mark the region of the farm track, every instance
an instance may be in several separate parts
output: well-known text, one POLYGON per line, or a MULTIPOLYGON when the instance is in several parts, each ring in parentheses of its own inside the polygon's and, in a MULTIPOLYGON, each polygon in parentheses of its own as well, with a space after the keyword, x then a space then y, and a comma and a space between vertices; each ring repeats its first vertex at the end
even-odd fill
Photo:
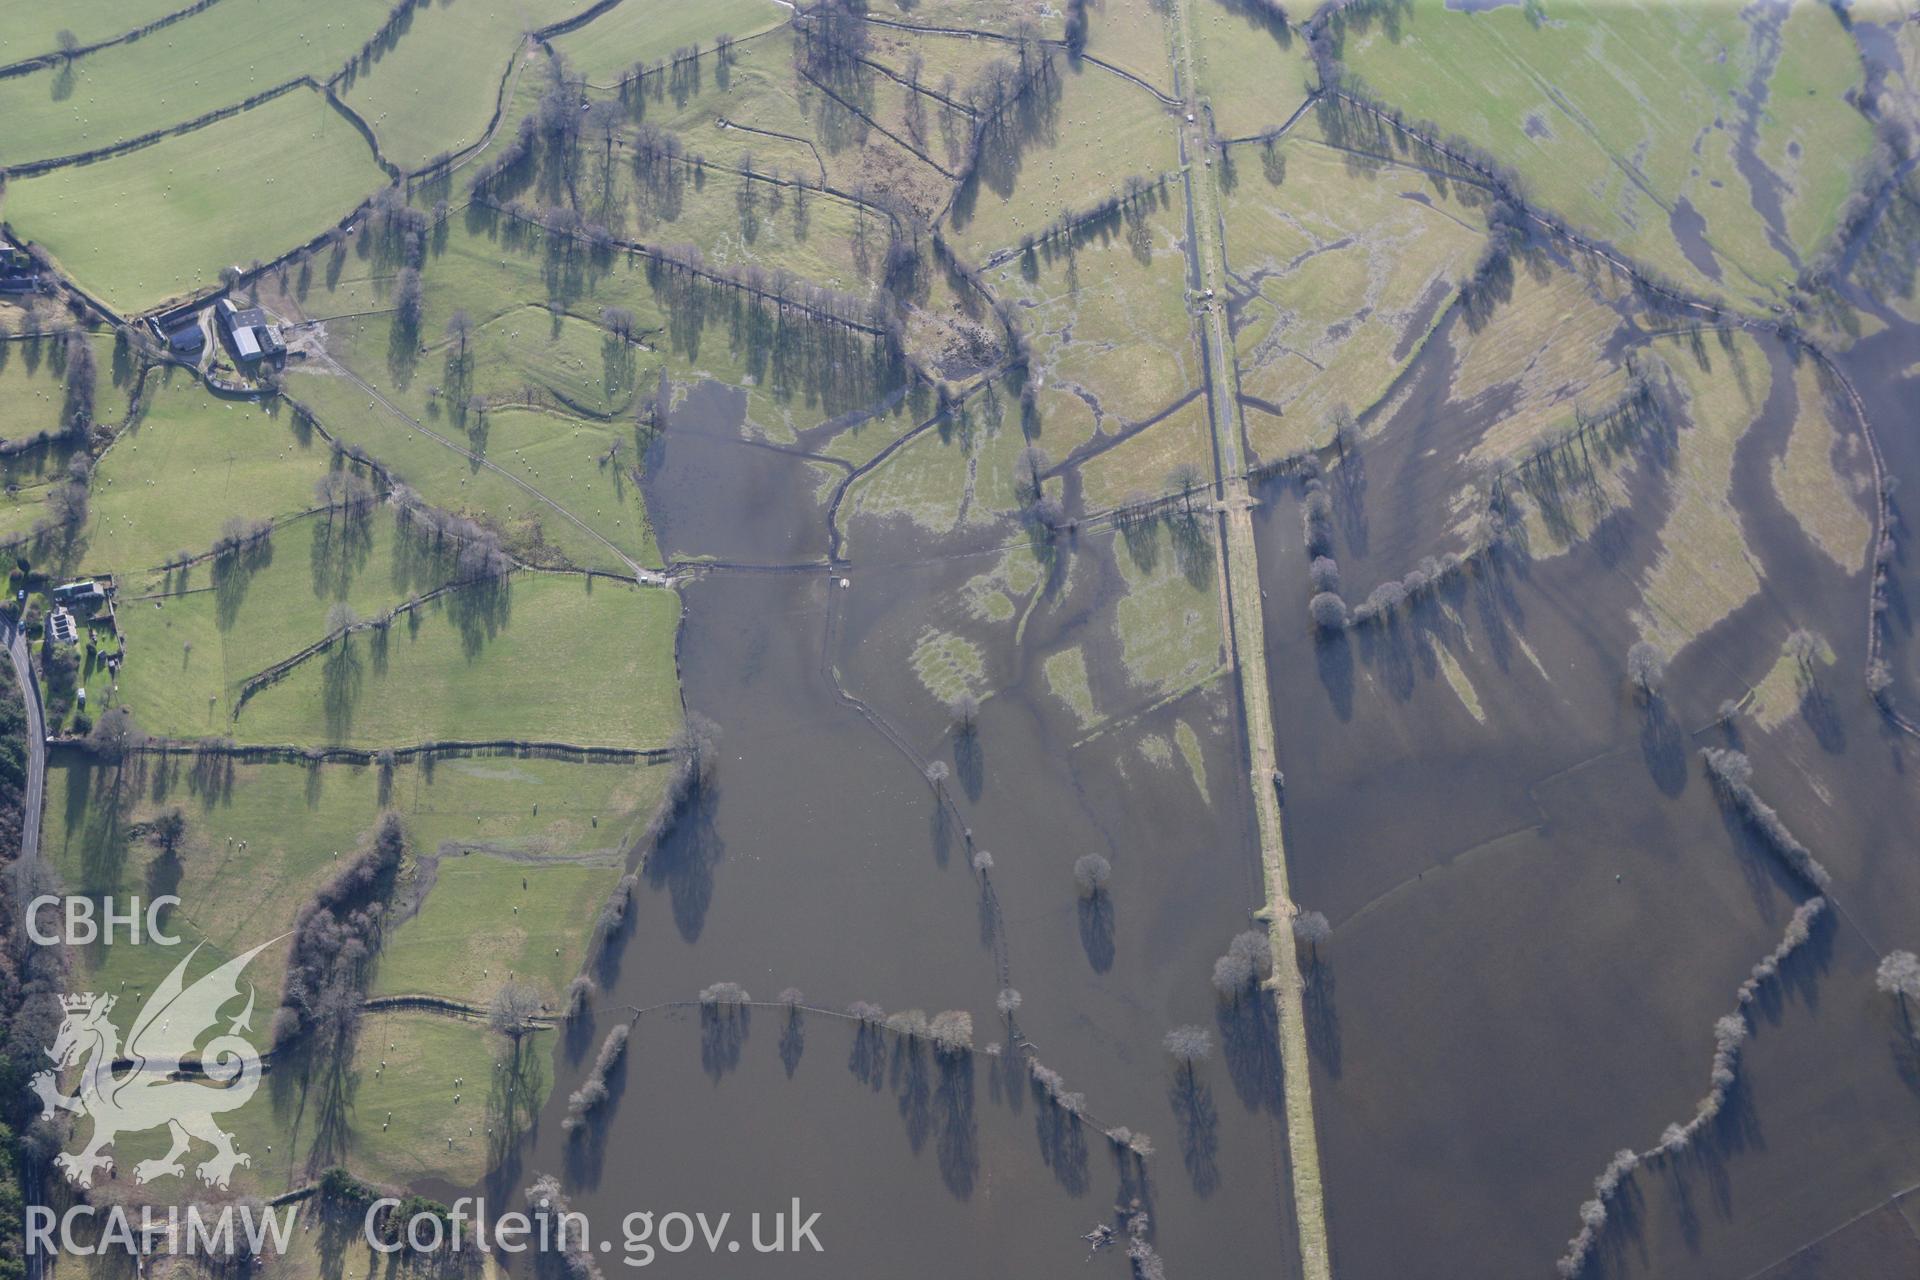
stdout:
MULTIPOLYGON (((1274 972, 1268 984, 1278 1014, 1288 1164, 1302 1274, 1306 1280, 1331 1280, 1324 1197, 1312 1097, 1303 982, 1292 926, 1297 907, 1290 898, 1264 642, 1264 615, 1257 574, 1257 548, 1252 521, 1253 500, 1244 472, 1236 361, 1218 298, 1203 302, 1206 330, 1202 340, 1217 479, 1220 487, 1223 599, 1246 732, 1266 900, 1263 912, 1270 933, 1274 972)), ((1188 248, 1193 285, 1205 290, 1226 273, 1226 246, 1212 166, 1193 167, 1194 150, 1205 156, 1209 145, 1199 126, 1182 124, 1179 135, 1188 196, 1188 248)), ((1199 99, 1189 0, 1172 0, 1177 81, 1186 93, 1199 99)))

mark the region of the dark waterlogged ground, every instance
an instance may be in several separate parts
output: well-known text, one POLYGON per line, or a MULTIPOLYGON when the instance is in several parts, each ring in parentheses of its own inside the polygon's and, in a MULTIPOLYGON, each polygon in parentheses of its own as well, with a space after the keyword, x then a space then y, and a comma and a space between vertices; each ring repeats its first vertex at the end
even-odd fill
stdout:
POLYGON ((632 922, 601 973, 593 1026, 560 1051, 552 1100, 494 1188, 496 1199, 553 1170, 580 1206, 609 1224, 633 1209, 750 1213, 801 1199, 823 1215, 828 1252, 814 1260, 674 1257, 673 1275, 1126 1275, 1121 1247, 1089 1257, 1081 1236, 1138 1198, 1173 1275, 1295 1274, 1298 1267, 1280 1117, 1277 1043, 1265 1001, 1221 1008, 1208 981, 1212 962, 1262 900, 1233 691, 1219 680, 1164 702, 1144 692, 1091 738, 1046 686, 1040 659, 1065 645, 1082 644, 1101 706, 1129 705, 1111 620, 1123 586, 1111 533, 1073 546, 1023 622, 986 623, 961 604, 961 585, 1030 547, 1013 526, 975 532, 971 546, 864 519, 853 532, 854 562, 830 573, 814 565, 828 543, 810 462, 740 441, 735 393, 698 388, 677 407, 652 484, 663 552, 764 568, 714 568, 686 586, 680 657, 687 705, 721 726, 718 781, 647 862, 632 922), (720 1021, 685 1006, 641 1015, 616 1090, 590 1145, 562 1134, 564 1103, 606 1027, 726 979, 769 1002, 790 985, 825 1010, 863 999, 891 1010, 971 1011, 978 1053, 947 1064, 888 1035, 880 1051, 844 1017, 763 1007, 720 1021), (909 659, 929 624, 980 644, 989 688, 973 744, 956 742, 945 709, 918 682, 909 659), (1009 1034, 994 1001, 1003 984, 1020 989, 1019 1044, 1085 1094, 1090 1119, 1075 1122, 1035 1095, 1021 1055, 988 1056, 1009 1034), (1165 1030, 1183 1022, 1207 1026, 1220 1049, 1188 1079, 1175 1071, 1160 1046, 1165 1030), (1192 728, 1205 795, 1188 767, 1149 768, 1137 746, 1145 733, 1173 740, 1177 721, 1192 728), (1088 851, 1109 857, 1114 874, 1105 905, 1090 909, 1075 891, 1072 862, 1088 851), (1146 1163, 1119 1157, 1102 1130, 1118 1125, 1149 1133, 1159 1151, 1146 1163), (941 793, 922 772, 935 759, 951 770, 941 793), (737 501, 756 505, 752 520, 720 519, 737 501), (994 853, 986 878, 971 866, 979 848, 994 853))
MULTIPOLYGON (((1474 1275, 1549 1275, 1599 1171, 1616 1147, 1648 1148, 1706 1092, 1713 1020, 1734 1007, 1733 992, 1808 892, 1723 809, 1700 769, 1698 747, 1726 744, 1715 709, 1765 673, 1792 627, 1817 626, 1844 658, 1820 689, 1779 731, 1745 736, 1759 788, 1834 872, 1839 904, 1760 1006, 1729 1112, 1688 1157, 1640 1172, 1603 1241, 1593 1274, 1750 1276, 1920 1179, 1920 1107, 1912 1046, 1871 977, 1881 949, 1920 937, 1913 872, 1913 750, 1888 732, 1863 694, 1866 576, 1837 571, 1778 504, 1768 471, 1791 426, 1793 370, 1783 349, 1767 347, 1772 396, 1736 452, 1732 497, 1765 578, 1761 593, 1682 653, 1653 714, 1624 694, 1624 654, 1635 636, 1628 618, 1668 506, 1659 458, 1650 453, 1629 481, 1634 502, 1570 555, 1544 561, 1506 555, 1397 621, 1328 644, 1309 635, 1299 506, 1289 484, 1270 485, 1258 526, 1294 896, 1334 920, 1308 1000, 1330 1230, 1341 1276, 1432 1275, 1434 1258, 1474 1259, 1474 1275), (1483 724, 1445 677, 1443 647, 1471 685, 1483 724)), ((1338 557, 1357 591, 1412 566, 1389 558, 1455 549, 1432 506, 1403 500, 1457 489, 1461 477, 1433 477, 1432 441, 1463 452, 1499 405, 1447 406, 1421 386, 1443 379, 1449 344, 1435 340, 1410 372, 1407 405, 1362 450, 1360 483, 1334 476, 1338 557), (1428 543, 1411 529, 1426 511, 1428 543)))

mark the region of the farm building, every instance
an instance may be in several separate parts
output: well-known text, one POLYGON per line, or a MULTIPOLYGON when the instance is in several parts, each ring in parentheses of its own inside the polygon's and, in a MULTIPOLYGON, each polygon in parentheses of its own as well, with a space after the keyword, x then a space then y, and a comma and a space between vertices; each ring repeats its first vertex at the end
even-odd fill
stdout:
POLYGON ((82 604, 98 604, 106 598, 106 591, 96 580, 88 578, 74 581, 55 587, 51 594, 53 599, 61 605, 82 604))
POLYGON ((204 334, 197 322, 190 322, 166 332, 164 336, 170 353, 184 359, 196 359, 206 344, 204 334))
POLYGON ((46 635, 48 644, 71 646, 77 641, 77 628, 73 614, 66 609, 57 607, 49 612, 46 622, 46 635))
POLYGON ((285 348, 263 310, 257 307, 242 308, 229 297, 217 303, 216 313, 237 358, 246 363, 282 353, 285 348))

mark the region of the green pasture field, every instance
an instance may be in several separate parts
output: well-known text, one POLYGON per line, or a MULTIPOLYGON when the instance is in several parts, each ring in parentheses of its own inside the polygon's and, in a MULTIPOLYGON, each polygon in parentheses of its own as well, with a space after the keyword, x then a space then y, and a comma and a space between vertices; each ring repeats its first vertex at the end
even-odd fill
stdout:
MULTIPOLYGON (((93 895, 142 893, 163 877, 183 901, 168 928, 222 960, 290 930, 299 910, 352 853, 385 807, 401 814, 413 855, 402 874, 400 896, 407 899, 425 882, 416 865, 422 857, 443 857, 420 911, 395 925, 374 981, 374 993, 407 992, 483 1004, 502 979, 422 969, 421 927, 446 942, 460 925, 483 948, 494 931, 520 929, 532 963, 527 972, 559 990, 577 969, 598 898, 568 919, 545 900, 549 884, 574 887, 583 866, 607 877, 654 812, 671 766, 629 762, 579 763, 537 758, 471 757, 396 764, 385 781, 379 767, 354 765, 240 764, 211 769, 188 757, 137 757, 123 769, 68 755, 50 763, 43 851, 71 892, 93 895), (138 832, 172 804, 186 810, 189 831, 172 871, 138 832), (447 872, 448 864, 513 868, 510 895, 506 873, 447 872), (553 959, 555 944, 572 956, 571 968, 553 959), (498 892, 471 892, 476 874, 498 892)), ((149 992, 180 957, 165 948, 95 945, 78 953, 86 977, 110 991, 149 992)), ((285 948, 269 948, 248 969, 266 1001, 277 1001, 286 959, 285 948)))
MULTIPOLYGON (((1124 216, 1010 259, 989 275, 996 293, 1017 303, 1043 385, 1061 389, 1081 388, 1100 403, 1104 429, 1110 433, 1163 411, 1204 380, 1188 298, 1180 186, 1172 181, 1127 210, 1124 216)), ((1061 459, 1079 440, 1053 437, 1043 416, 1048 449, 1061 459)))
POLYGON ((1114 626, 1120 641, 1122 662, 1134 685, 1158 698, 1180 693, 1210 679, 1225 669, 1221 607, 1213 543, 1203 516, 1189 533, 1164 520, 1115 536, 1110 546, 1128 591, 1117 603, 1114 626))
POLYGON ((592 85, 608 87, 636 63, 652 64, 683 47, 696 44, 702 49, 702 77, 714 75, 713 38, 726 33, 740 41, 786 24, 790 10, 769 0, 708 0, 693 5, 678 0, 622 0, 616 6, 584 26, 557 38, 553 43, 576 73, 585 74, 592 85))
MULTIPOLYGON (((60 431, 66 424, 60 419, 65 405, 66 338, 50 335, 27 339, 0 340, 0 437, 17 441, 45 431, 60 431)), ((95 362, 93 421, 115 425, 125 418, 135 379, 125 360, 116 358, 116 344, 112 334, 96 333, 89 335, 95 362)), ((46 448, 0 458, 0 474, 8 484, 31 484, 45 477, 46 448)))
POLYGON ((1850 194, 1859 158, 1871 144, 1872 124, 1840 95, 1860 77, 1859 52, 1852 40, 1833 37, 1831 13, 1813 5, 1796 5, 1788 12, 1780 33, 1780 59, 1768 84, 1768 105, 1760 121, 1756 153, 1787 186, 1783 212, 1789 241, 1806 252, 1823 245, 1834 232, 1837 212, 1850 194))
POLYGON ((299 89, 239 115, 110 159, 13 180, 0 198, 0 212, 19 234, 43 245, 80 285, 123 313, 137 311, 214 283, 221 267, 271 258, 327 229, 386 181, 362 135, 318 93, 299 89))
MULTIPOLYGON (((499 530, 507 550, 533 564, 562 560, 579 567, 624 573, 626 566, 610 548, 498 472, 478 466, 375 403, 355 384, 336 374, 303 372, 289 379, 288 393, 308 407, 330 435, 369 452, 429 503, 480 519, 499 530)), ((535 423, 535 443, 566 452, 577 469, 587 464, 586 449, 572 459, 575 436, 605 435, 590 447, 599 454, 611 446, 611 432, 583 420, 551 414, 496 409, 485 416, 488 457, 505 471, 512 471, 643 563, 659 561, 649 526, 633 523, 645 516, 632 487, 621 480, 617 507, 603 500, 594 508, 574 509, 569 500, 592 494, 562 493, 552 484, 556 476, 581 474, 580 470, 546 472, 513 452, 507 433, 519 422, 535 423)), ((473 441, 443 418, 428 423, 438 432, 469 447, 473 441)))
MULTIPOLYGON (((687 150, 722 165, 736 166, 743 152, 751 149, 765 166, 806 172, 817 179, 821 168, 815 156, 813 125, 808 108, 802 105, 792 64, 794 43, 790 30, 778 29, 739 45, 723 82, 710 54, 702 56, 699 81, 684 79, 675 88, 668 75, 648 75, 642 83, 637 110, 643 120, 679 135, 687 150), (717 127, 721 119, 791 137, 770 136, 717 127)), ((594 90, 597 97, 613 96, 611 86, 594 90)), ((516 109, 529 109, 533 103, 516 102, 516 109)), ((530 68, 522 89, 533 79, 530 68)))
MULTIPOLYGON (((676 383, 708 376, 749 390, 749 427, 776 441, 877 400, 887 390, 847 363, 786 373, 768 362, 764 347, 732 327, 725 295, 709 304, 705 324, 669 327, 642 258, 619 254, 599 263, 582 249, 556 269, 543 235, 476 209, 451 215, 444 238, 430 237, 421 332, 429 350, 395 352, 389 314, 371 314, 326 323, 328 351, 427 426, 517 474, 642 562, 658 560, 630 472, 643 442, 635 434, 632 397, 605 398, 610 363, 620 366, 617 387, 631 375, 642 397, 653 397, 662 360, 676 383), (469 422, 460 397, 429 394, 455 386, 445 323, 456 310, 465 310, 479 326, 469 359, 475 386, 496 405, 479 422, 469 422), (607 305, 632 309, 650 349, 627 348, 634 364, 629 376, 597 324, 607 305), (543 392, 534 408, 553 407, 552 391, 583 408, 617 411, 612 421, 509 408, 529 387, 543 392), (617 465, 600 463, 618 438, 623 451, 617 465)), ((289 393, 314 410, 325 429, 366 449, 440 506, 490 513, 505 523, 526 517, 531 497, 385 412, 350 382, 316 368, 290 375, 289 393)), ((390 279, 368 279, 365 266, 344 267, 331 291, 324 253, 307 274, 307 288, 268 299, 290 315, 338 315, 384 305, 390 279)), ((605 548, 540 507, 541 535, 579 564, 618 568, 605 548)), ((854 432, 863 439, 891 439, 912 407, 905 405, 854 432)))
MULTIPOLYGON (((731 172, 710 169, 696 180, 683 179, 658 195, 641 188, 634 178, 631 147, 616 146, 614 199, 601 220, 627 238, 646 244, 692 243, 700 247, 708 265, 731 268, 755 263, 770 272, 785 269, 806 280, 839 290, 863 293, 880 270, 887 243, 885 216, 849 201, 818 191, 808 191, 802 204, 791 188, 750 180, 731 172), (864 252, 856 244, 864 220, 866 244, 864 252)), ((745 137, 740 152, 726 163, 743 164, 750 157, 757 173, 765 175, 773 168, 755 144, 764 139, 745 137)), ((582 147, 582 169, 596 173, 600 160, 595 147, 582 147)), ((776 166, 814 181, 818 175, 810 162, 776 166)), ((598 217, 603 211, 595 201, 589 201, 598 217)))
MULTIPOLYGON (((403 35, 364 69, 357 68, 340 83, 341 98, 373 128, 386 159, 408 171, 419 169, 444 152, 455 152, 480 140, 493 113, 508 65, 521 51, 526 33, 582 12, 591 0, 463 0, 453 5, 430 3, 415 9, 403 35)), ((525 62, 516 73, 524 77, 529 71, 525 62)))
POLYGON ((1235 275, 1259 288, 1240 310, 1234 334, 1241 392, 1284 410, 1282 418, 1251 405, 1245 411, 1248 436, 1261 456, 1277 457, 1327 438, 1326 415, 1343 402, 1357 415, 1381 396, 1423 344, 1429 327, 1443 315, 1459 280, 1471 271, 1484 240, 1484 217, 1414 169, 1356 163, 1303 132, 1275 144, 1243 144, 1232 149, 1234 182, 1223 198, 1228 261, 1235 275))
MULTIPOLYGON (((637 393, 652 394, 657 361, 653 352, 613 336, 593 322, 567 315, 555 317, 545 307, 527 303, 488 319, 469 339, 464 370, 456 341, 439 337, 429 345, 425 367, 440 365, 442 395, 450 396, 456 386, 504 408, 531 397, 536 404, 562 404, 600 421, 628 415, 637 393)), ((463 421, 469 412, 461 405, 449 402, 444 412, 463 421)))
POLYGON ((982 175, 954 204, 950 214, 953 241, 961 253, 975 262, 984 261, 994 250, 1016 246, 1024 235, 1039 233, 1060 214, 1090 206, 1105 195, 1118 193, 1127 177, 1157 178, 1178 168, 1174 115, 1150 94, 1121 77, 1088 63, 1073 69, 1063 58, 1059 67, 1061 90, 1050 124, 1018 148, 1016 156, 983 162, 982 175))
MULTIPOLYGON (((1166 5, 1153 0, 1104 0, 1104 4, 1090 10, 1086 52, 1139 77, 1171 96, 1174 86, 1171 52, 1172 31, 1165 13, 1166 5)), ((1210 7, 1205 11, 1209 16, 1218 11, 1210 7)))
POLYGON ((1280 127, 1306 99, 1316 77, 1305 41, 1280 28, 1277 33, 1256 20, 1248 12, 1213 3, 1192 6, 1189 22, 1195 47, 1194 54, 1216 134, 1225 139, 1250 137, 1280 127))
POLYGON ((192 0, 71 0, 59 5, 10 5, 5 23, 0 25, 0 65, 59 52, 59 32, 71 31, 79 45, 85 46, 113 38, 189 6, 192 0))
POLYGON ((1658 338, 1651 345, 1686 398, 1686 424, 1679 432, 1670 478, 1671 505, 1659 534, 1660 552, 1642 578, 1642 606, 1632 616, 1642 636, 1672 656, 1750 599, 1761 587, 1759 561, 1750 550, 1731 496, 1734 455, 1744 433, 1757 421, 1769 391, 1768 363, 1755 340, 1738 332, 1731 354, 1709 343, 1708 368, 1703 369, 1682 339, 1658 338))
MULTIPOLYGON (((920 83, 927 88, 959 99, 991 61, 1017 58, 1017 48, 1004 41, 978 39, 935 32, 917 32, 875 26, 869 33, 869 58, 904 78, 912 55, 918 54, 923 61, 920 83), (945 85, 949 76, 953 81, 951 92, 945 85)), ((929 128, 938 144, 934 153, 944 162, 953 159, 939 138, 940 104, 934 101, 927 102, 929 128)))
POLYGON ((1795 371, 1797 410, 1786 451, 1771 463, 1771 479, 1776 495, 1809 537, 1844 573, 1859 572, 1866 561, 1866 550, 1874 528, 1870 515, 1871 469, 1858 433, 1835 424, 1852 421, 1835 413, 1826 388, 1822 386, 1817 366, 1811 361, 1801 361, 1795 371))
POLYGON ((306 511, 314 504, 314 485, 330 464, 328 444, 316 434, 297 429, 286 409, 214 398, 185 370, 168 370, 156 377, 139 417, 100 459, 93 476, 90 518, 68 560, 89 570, 128 573, 154 568, 183 550, 198 554, 209 550, 229 517, 270 518, 306 511))
POLYGON ((1465 404, 1501 386, 1512 390, 1512 402, 1471 451, 1470 457, 1481 464, 1517 457, 1550 429, 1572 423, 1577 409, 1591 415, 1616 402, 1625 388, 1626 370, 1606 356, 1607 342, 1622 322, 1603 295, 1578 275, 1556 268, 1545 276, 1524 265, 1516 271, 1511 299, 1496 308, 1478 334, 1461 324, 1450 332, 1457 360, 1450 389, 1451 400, 1465 404))
MULTIPOLYGON (((1369 88, 1415 117, 1434 120, 1514 164, 1538 201, 1696 288, 1713 288, 1767 300, 1792 277, 1792 266, 1771 244, 1733 155, 1740 110, 1734 99, 1754 71, 1750 19, 1734 6, 1564 3, 1555 7, 1550 21, 1534 27, 1517 6, 1470 14, 1450 12, 1437 0, 1420 0, 1393 25, 1348 33, 1342 58, 1369 88), (1723 270, 1719 281, 1689 261, 1667 219, 1681 197, 1706 219, 1706 237, 1723 270)), ((1791 32, 1798 47, 1775 69, 1766 111, 1774 122, 1760 150, 1777 152, 1803 127, 1820 128, 1820 158, 1798 177, 1789 226, 1798 255, 1809 257, 1847 191, 1847 179, 1872 145, 1866 122, 1839 127, 1833 108, 1860 77, 1850 38, 1832 14, 1808 8, 1791 32), (1825 78, 1814 95, 1805 93, 1807 74, 1817 68, 1825 78)))
MULTIPOLYGON (((939 26, 1009 34, 1023 20, 1032 24, 1043 38, 1058 39, 1063 35, 1063 6, 1048 0, 920 0, 909 12, 899 15, 899 20, 923 26, 939 26)), ((1097 7, 1093 17, 1099 19, 1097 7)), ((895 16, 882 11, 883 16, 895 16)))
POLYGON ((237 719, 234 736, 249 742, 336 743, 364 747, 389 747, 434 740, 536 740, 618 747, 664 747, 680 725, 681 715, 673 653, 681 605, 673 592, 567 575, 515 574, 503 588, 463 588, 398 621, 386 632, 368 631, 332 647, 251 698, 237 719))
POLYGON ((567 985, 582 966, 595 915, 624 872, 625 850, 609 847, 595 856, 529 863, 483 851, 451 854, 439 860, 432 889, 417 914, 394 929, 384 948, 373 991, 374 995, 431 993, 482 1006, 509 979, 536 985, 550 1005, 559 1007, 567 985))
MULTIPOLYGON (((0 166, 81 154, 198 118, 304 75, 322 81, 342 67, 381 26, 391 6, 388 0, 337 0, 321 9, 296 0, 224 0, 219 4, 143 38, 26 75, 0 80, 0 116, 9 126, 0 137, 0 166)), ((125 234, 144 240, 156 234, 151 223, 129 223, 125 234)))
POLYGON ((228 732, 243 681, 328 635, 329 611, 341 603, 366 620, 456 578, 458 572, 451 551, 432 549, 423 539, 400 531, 393 513, 383 508, 364 515, 307 516, 278 528, 264 551, 122 582, 118 618, 132 656, 119 673, 117 697, 148 731, 178 737, 217 736, 228 732))
MULTIPOLYGON (((184 946, 93 946, 77 952, 77 981, 120 998, 114 1021, 125 1031, 143 998, 194 945, 203 947, 190 976, 289 931, 300 909, 354 851, 383 808, 393 808, 407 823, 412 855, 401 871, 399 898, 405 903, 425 890, 420 908, 391 926, 373 977, 372 994, 403 990, 485 1006, 505 974, 482 974, 496 956, 555 996, 584 959, 587 922, 619 873, 618 863, 657 805, 670 766, 576 763, 534 758, 468 757, 394 766, 205 763, 183 757, 136 756, 120 767, 75 756, 57 756, 50 767, 43 853, 71 891, 94 895, 174 891, 183 903, 168 924, 184 946), (175 865, 167 864, 139 833, 162 808, 183 805, 189 826, 175 865), (439 963, 455 950, 475 965, 439 963)), ((479 1175, 485 1144, 466 1140, 471 1117, 499 1105, 483 1072, 505 1045, 479 1022, 428 1014, 370 1014, 360 1030, 358 1060, 349 1078, 348 1147, 326 1163, 344 1162, 365 1178, 397 1178, 437 1172, 479 1175), (476 1083, 459 1089, 469 1112, 430 1104, 450 1102, 455 1075, 476 1083)), ((274 1192, 303 1183, 314 1117, 301 1089, 271 1082, 231 1120, 240 1147, 255 1157, 237 1185, 274 1192)), ((246 975, 257 991, 253 1031, 262 1044, 285 976, 285 944, 263 950, 246 975)), ((537 1108, 546 1080, 536 1069, 521 1105, 537 1108)), ((124 1163, 156 1153, 130 1141, 120 1154, 124 1163)), ((543 1064, 548 1042, 539 1036, 528 1050, 543 1064)))
POLYGON ((1158 495, 1176 489, 1171 477, 1177 468, 1190 465, 1210 481, 1212 476, 1212 436, 1206 399, 1199 396, 1126 439, 1079 464, 1084 508, 1089 512, 1107 511, 1133 498, 1158 495))
MULTIPOLYGON (((1013 476, 1017 460, 1028 442, 1021 432, 1017 397, 997 383, 990 394, 982 393, 965 402, 957 422, 948 422, 921 433, 853 483, 841 508, 842 554, 859 543, 863 525, 855 516, 876 520, 904 518, 922 530, 939 533, 987 525, 1018 508, 1013 476)), ((1048 491, 1057 495, 1060 486, 1056 481, 1048 491)))

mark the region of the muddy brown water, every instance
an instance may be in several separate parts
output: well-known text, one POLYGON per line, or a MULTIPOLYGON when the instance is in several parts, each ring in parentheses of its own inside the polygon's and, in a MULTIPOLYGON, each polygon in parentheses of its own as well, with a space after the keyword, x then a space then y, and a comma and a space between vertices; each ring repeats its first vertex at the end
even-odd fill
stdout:
MULTIPOLYGON (((1666 510, 1664 470, 1645 461, 1629 479, 1634 501, 1589 542, 1556 560, 1505 558, 1395 622, 1327 644, 1309 634, 1297 490, 1271 483, 1256 521, 1294 897, 1330 915, 1335 931, 1311 977, 1307 1005, 1334 1265, 1341 1276, 1436 1274, 1435 1259, 1471 1260, 1473 1275, 1550 1275, 1598 1171, 1618 1146, 1648 1147, 1705 1092, 1713 1022, 1806 891, 1721 808, 1696 760, 1717 704, 1766 671, 1793 626, 1816 625, 1843 655, 1827 706, 1745 739, 1762 792, 1832 867, 1847 915, 1829 919, 1762 1006, 1734 1107, 1692 1157, 1637 1177, 1592 1274, 1746 1276, 1771 1264, 1920 1176, 1911 1141, 1920 1126, 1913 1071, 1869 975, 1887 936, 1920 936, 1920 895, 1910 886, 1911 750, 1881 732, 1857 685, 1864 651, 1865 576, 1837 571, 1779 506, 1768 472, 1791 427, 1792 371, 1784 350, 1768 345, 1768 404, 1736 450, 1732 496, 1766 579, 1761 593, 1673 662, 1665 711, 1652 718, 1622 693, 1630 613, 1666 510), (1487 722, 1476 721, 1447 682, 1435 644, 1442 643, 1471 683, 1487 722)), ((1459 487, 1443 462, 1477 437, 1490 404, 1433 411, 1417 365, 1450 359, 1437 341, 1416 362, 1406 408, 1361 448, 1365 485, 1328 481, 1336 502, 1364 503, 1365 554, 1354 553, 1353 515, 1335 517, 1343 571, 1357 596, 1393 563, 1446 525, 1401 503, 1459 487)))
POLYGON ((794 449, 753 439, 744 434, 747 393, 708 379, 692 383, 669 413, 667 429, 656 434, 647 452, 643 490, 660 552, 668 561, 699 558, 767 565, 825 561, 828 543, 818 493, 844 470, 794 449))
MULTIPOLYGON (((597 1219, 648 1207, 749 1211, 799 1193, 838 1227, 835 1249, 816 1266, 788 1258, 763 1274, 1065 1275, 1088 1256, 1081 1235, 1139 1196, 1173 1275, 1296 1274, 1274 1028, 1260 1001, 1222 1008, 1209 983, 1212 962, 1262 901, 1237 702, 1221 680, 1167 701, 1130 686, 1110 627, 1123 589, 1113 534, 1073 542, 1024 624, 973 617, 959 587, 1029 545, 1012 525, 952 540, 856 517, 853 562, 834 572, 710 569, 686 585, 680 657, 686 703, 721 726, 717 782, 646 863, 630 925, 601 971, 593 1026, 556 1054, 553 1097, 493 1184, 496 1199, 550 1169, 597 1219), (806 1051, 790 1074, 782 1058, 783 1013, 753 1010, 748 1035, 718 1055, 697 1013, 644 1016, 592 1161, 572 1154, 559 1122, 599 1035, 629 1010, 683 1000, 724 979, 767 1001, 790 985, 826 1008, 866 999, 889 1009, 969 1010, 980 1046, 1009 1039, 994 998, 1007 981, 1024 995, 1016 1024, 1020 1047, 1062 1074, 1099 1123, 1146 1131, 1158 1147, 1141 1183, 1091 1121, 1073 1125, 978 1054, 968 1083, 894 1066, 892 1041, 883 1080, 855 1078, 848 1024, 821 1014, 806 1019, 806 1051), (929 625, 979 644, 990 688, 973 744, 956 743, 945 708, 918 683, 909 658, 929 625), (1096 699, 1114 721, 1092 736, 1048 688, 1040 665, 1049 652, 1082 645, 1096 699), (1184 1080, 1160 1047, 1166 1029, 1187 1022, 1209 1028, 1215 1058, 1184 1080), (1089 909, 1072 883, 1073 859, 1090 851, 1109 857, 1114 875, 1105 901, 1089 909), (1139 750, 1146 733, 1172 742, 1181 723, 1194 732, 1205 796, 1180 755, 1156 764, 1139 750), (934 759, 949 765, 943 800, 921 772, 934 759), (995 856, 985 881, 970 863, 978 847, 995 856)), ((825 546, 824 517, 783 496, 734 525, 728 508, 755 493, 767 451, 737 448, 738 401, 698 389, 677 408, 659 473, 661 544, 669 555, 786 565, 825 546)), ((669 1274, 762 1275, 763 1271, 683 1255, 669 1274)), ((1127 1274, 1117 1248, 1095 1255, 1086 1274, 1127 1274)))

